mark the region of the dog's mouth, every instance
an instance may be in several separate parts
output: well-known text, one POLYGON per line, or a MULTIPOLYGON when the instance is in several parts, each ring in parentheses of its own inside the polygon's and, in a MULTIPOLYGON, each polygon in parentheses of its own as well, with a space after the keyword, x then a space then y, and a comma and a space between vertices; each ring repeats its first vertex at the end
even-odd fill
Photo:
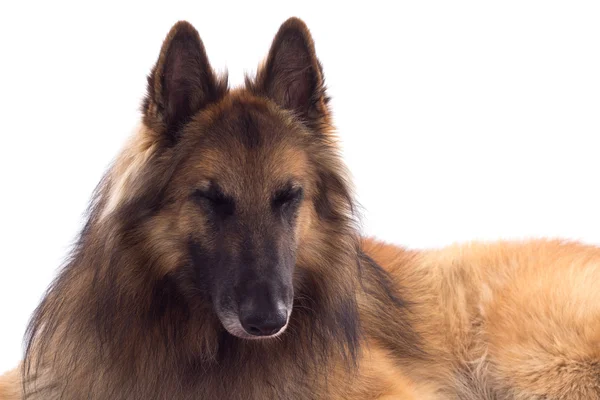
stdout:
POLYGON ((287 312, 285 323, 282 327, 272 329, 271 332, 259 332, 251 329, 247 330, 240 321, 239 317, 236 313, 231 311, 217 312, 218 317, 225 330, 230 334, 240 339, 255 340, 264 340, 276 338, 282 335, 288 327, 291 314, 291 310, 287 312))

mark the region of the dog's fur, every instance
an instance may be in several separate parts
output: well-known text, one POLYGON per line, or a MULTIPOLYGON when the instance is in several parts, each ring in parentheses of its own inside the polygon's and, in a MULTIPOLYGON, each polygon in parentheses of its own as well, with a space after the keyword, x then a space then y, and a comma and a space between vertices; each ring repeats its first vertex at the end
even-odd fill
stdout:
POLYGON ((309 31, 301 21, 293 18, 284 23, 255 79, 248 78, 244 88, 230 91, 225 80, 213 73, 196 30, 186 22, 177 23, 168 35, 155 68, 150 75, 142 125, 97 188, 84 229, 70 259, 33 316, 27 335, 27 349, 23 366, 0 379, 0 399, 318 399, 600 399, 600 292, 596 287, 600 277, 600 249, 575 244, 546 241, 468 245, 436 251, 410 251, 360 237, 355 225, 353 201, 343 165, 338 157, 323 76, 309 31), (269 276, 285 277, 290 267, 294 302, 287 329, 274 338, 253 341, 229 325, 239 311, 224 290, 237 290, 246 280, 235 275, 255 264, 272 265, 269 276), (292 199, 287 191, 281 199, 279 184, 291 180, 302 189, 302 196, 292 199), (227 193, 207 194, 216 180, 227 193))

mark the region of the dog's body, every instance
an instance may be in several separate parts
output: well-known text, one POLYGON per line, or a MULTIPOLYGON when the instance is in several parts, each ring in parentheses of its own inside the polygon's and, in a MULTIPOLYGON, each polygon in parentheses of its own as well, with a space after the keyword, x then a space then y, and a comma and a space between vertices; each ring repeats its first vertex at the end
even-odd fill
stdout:
POLYGON ((413 399, 600 399, 600 292, 595 287, 600 274, 600 249, 583 245, 553 241, 533 241, 522 243, 475 244, 449 247, 441 250, 412 252, 367 240, 363 249, 389 272, 411 306, 411 325, 421 339, 422 349, 431 356, 431 362, 416 362, 409 367, 399 369, 401 376, 412 378, 413 399))
POLYGON ((0 379, 0 399, 316 399, 600 399, 600 295, 594 286, 600 275, 600 249, 574 244, 542 241, 517 244, 472 245, 437 251, 409 251, 360 237, 354 223, 352 198, 336 148, 322 75, 309 32, 301 21, 292 18, 282 26, 255 80, 248 78, 245 88, 232 91, 212 71, 197 32, 187 23, 178 23, 169 34, 149 81, 142 126, 99 186, 85 227, 71 258, 34 315, 27 334, 28 345, 23 367, 0 379))

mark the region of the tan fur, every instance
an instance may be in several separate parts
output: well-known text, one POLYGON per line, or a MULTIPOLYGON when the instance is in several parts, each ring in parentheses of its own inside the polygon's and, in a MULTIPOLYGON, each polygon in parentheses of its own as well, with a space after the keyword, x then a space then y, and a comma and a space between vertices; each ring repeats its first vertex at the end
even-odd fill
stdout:
POLYGON ((0 399, 5 400, 17 400, 21 399, 21 388, 20 369, 18 368, 8 372, 0 377, 0 399))
POLYGON ((467 399, 600 399, 600 291, 596 288, 600 277, 600 249, 575 243, 542 240, 519 243, 504 242, 484 244, 455 245, 441 250, 412 252, 371 240, 364 240, 365 251, 390 272, 410 303, 414 302, 412 325, 422 336, 426 351, 433 355, 433 362, 414 364, 403 372, 415 378, 417 398, 421 398, 420 387, 429 393, 435 385, 439 394, 437 398, 455 398, 450 393, 459 393, 467 399))
POLYGON ((157 142, 157 134, 142 123, 136 129, 128 142, 116 160, 109 176, 110 193, 108 194, 106 203, 100 216, 102 220, 120 205, 125 200, 128 193, 131 193, 130 187, 133 183, 135 172, 139 170, 147 161, 155 149, 157 142))

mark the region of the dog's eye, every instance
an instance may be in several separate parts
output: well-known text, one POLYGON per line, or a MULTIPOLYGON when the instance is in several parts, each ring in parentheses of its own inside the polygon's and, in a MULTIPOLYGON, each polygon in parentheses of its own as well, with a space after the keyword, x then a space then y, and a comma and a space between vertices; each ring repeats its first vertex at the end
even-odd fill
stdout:
POLYGON ((297 186, 291 186, 284 189, 277 191, 274 195, 272 201, 272 206, 274 209, 289 208, 289 206, 293 206, 298 205, 303 197, 303 191, 301 187, 297 186))
POLYGON ((196 189, 193 194, 193 197, 196 202, 204 206, 208 206, 210 210, 221 216, 228 216, 233 214, 235 210, 235 205, 233 199, 225 195, 220 191, 213 188, 208 189, 196 189))

